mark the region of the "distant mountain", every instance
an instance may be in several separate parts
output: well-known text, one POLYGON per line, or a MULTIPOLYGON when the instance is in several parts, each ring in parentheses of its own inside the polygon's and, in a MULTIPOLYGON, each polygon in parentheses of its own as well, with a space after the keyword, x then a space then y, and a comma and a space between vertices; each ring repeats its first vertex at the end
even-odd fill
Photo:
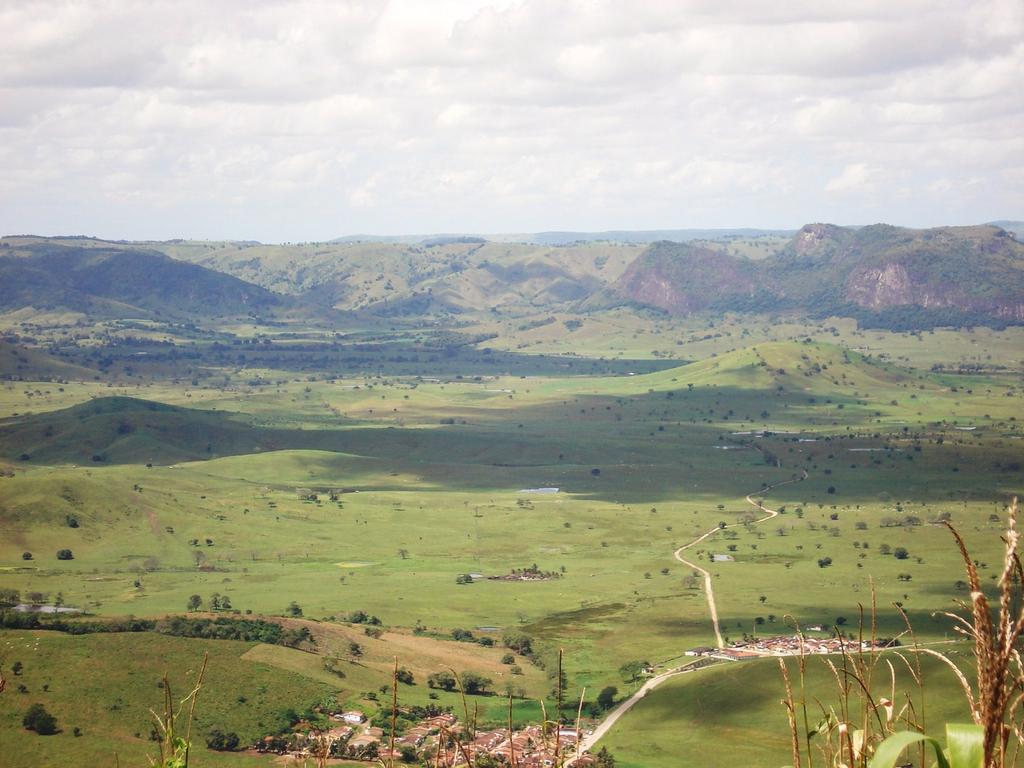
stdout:
POLYGON ((71 245, 35 238, 19 238, 0 241, 0 309, 37 308, 64 308, 100 316, 145 316, 160 315, 167 317, 241 316, 264 312, 280 304, 280 298, 267 290, 226 274, 174 259, 158 251, 145 248, 109 246, 95 243, 71 245))
POLYGON ((242 246, 231 244, 201 249, 167 246, 172 253, 206 267, 218 270, 283 294, 301 295, 306 305, 376 313, 383 316, 455 314, 493 309, 534 311, 536 307, 568 306, 613 282, 641 251, 643 246, 604 243, 556 248, 518 243, 487 242, 478 238, 453 236, 415 243, 369 242, 242 246))
POLYGON ((330 240, 331 244, 373 243, 425 244, 476 241, 561 246, 592 242, 606 242, 636 244, 645 244, 665 240, 684 242, 696 240, 726 240, 739 237, 754 238, 769 236, 792 236, 796 230, 787 229, 730 228, 706 229, 622 230, 590 231, 548 231, 532 233, 511 233, 483 234, 465 233, 394 235, 350 235, 330 240))
POLYGON ((594 232, 578 231, 557 231, 541 232, 523 236, 529 238, 528 242, 555 246, 586 242, 652 243, 660 241, 687 242, 698 240, 722 241, 737 238, 758 238, 768 236, 792 236, 795 230, 777 230, 750 228, 722 228, 716 229, 630 230, 614 230, 594 232))
POLYGON ((801 310, 816 315, 850 315, 866 323, 897 327, 926 327, 936 325, 972 323, 1024 323, 1024 246, 1004 229, 989 225, 918 230, 883 225, 849 228, 826 224, 811 224, 803 227, 780 253, 755 262, 693 244, 659 243, 650 246, 611 287, 610 293, 628 301, 654 306, 676 315, 702 310, 767 311, 801 310))

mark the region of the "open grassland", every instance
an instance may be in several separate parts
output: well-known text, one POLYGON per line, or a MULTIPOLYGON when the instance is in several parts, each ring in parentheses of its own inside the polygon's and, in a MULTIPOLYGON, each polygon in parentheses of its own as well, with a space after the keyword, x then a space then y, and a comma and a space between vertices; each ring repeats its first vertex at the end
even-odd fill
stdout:
MULTIPOLYGON (((394 655, 420 678, 451 663, 488 674, 498 692, 518 688, 516 718, 536 716, 534 699, 551 686, 544 672, 517 658, 524 675, 513 675, 499 648, 440 641, 458 627, 498 640, 507 630, 530 634, 549 667, 557 647, 565 648, 571 696, 621 682, 616 669, 632 658, 670 666, 686 648, 714 641, 701 583, 671 552, 717 525, 748 522, 755 511, 742 497, 784 480, 807 477, 767 493, 766 503, 783 513, 768 522, 720 531, 690 552, 712 573, 724 635, 789 633, 789 623, 855 626, 861 607, 877 601, 881 633, 896 634, 904 627, 892 603, 901 602, 923 639, 943 640, 949 627, 931 616, 963 595, 958 556, 939 520, 948 517, 964 534, 987 580, 999 559, 999 515, 1008 496, 1022 489, 1019 374, 988 370, 967 375, 927 371, 938 349, 925 333, 915 369, 833 343, 752 340, 753 332, 691 344, 737 344, 736 352, 693 347, 697 362, 646 374, 610 376, 463 375, 453 370, 430 376, 283 376, 261 386, 159 382, 126 387, 97 382, 11 383, 0 390, 0 469, 0 586, 61 598, 94 614, 154 616, 184 612, 190 596, 228 595, 235 610, 282 616, 293 600, 318 624, 320 656, 264 645, 238 651, 239 663, 264 665, 354 703, 386 681, 394 655), (356 609, 378 615, 389 630, 379 641, 337 621, 356 609), (340 680, 322 665, 354 640, 365 646, 364 658, 340 680), (535 581, 486 579, 534 564, 558 577, 535 581), (475 574, 473 584, 455 584, 459 574, 475 574), (55 558, 66 547, 74 559, 55 558)), ((727 702, 742 687, 755 721, 786 745, 779 683, 770 664, 695 674, 653 693, 618 725, 608 744, 630 765, 671 765, 668 733, 688 732, 694 686, 722 694, 701 701, 728 721, 706 745, 696 733, 684 746, 706 757, 744 726, 727 702), (627 754, 620 735, 646 728, 660 752, 627 754)), ((986 349, 1007 350, 1017 331, 984 332, 986 349)), ((486 696, 483 716, 500 720, 501 700, 486 696)), ((408 703, 427 703, 426 687, 401 691, 408 703)), ((958 335, 966 360, 969 335, 958 335)))

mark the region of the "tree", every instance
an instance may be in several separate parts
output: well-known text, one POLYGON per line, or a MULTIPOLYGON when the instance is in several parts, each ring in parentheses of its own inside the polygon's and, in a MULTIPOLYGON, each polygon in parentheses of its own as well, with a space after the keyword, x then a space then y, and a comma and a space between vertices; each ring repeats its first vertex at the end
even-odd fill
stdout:
POLYGON ((444 671, 431 674, 427 679, 427 684, 429 688, 434 688, 446 691, 451 691, 455 690, 457 683, 455 677, 451 672, 444 671))
POLYGON ((645 670, 649 668, 650 664, 646 661, 634 660, 625 663, 619 667, 619 672, 625 682, 633 682, 637 680, 645 674, 645 670))
POLYGON ((473 579, 471 575, 467 573, 462 574, 458 574, 456 578, 456 584, 462 585, 467 584, 473 584, 473 579))
POLYGON ((408 550, 402 548, 398 550, 399 557, 403 560, 408 559, 409 555, 409 554, 408 550))
POLYGON ((216 592, 211 595, 210 600, 210 609, 213 611, 217 611, 221 609, 221 597, 219 593, 216 592))
POLYGON ((26 561, 30 561, 33 559, 33 555, 30 551, 25 551, 22 555, 22 559, 26 561))
POLYGON ((13 663, 12 667, 12 671, 15 676, 21 675, 24 668, 22 663, 19 659, 13 663))
POLYGON ((197 611, 203 607, 203 599, 198 595, 191 595, 188 599, 188 609, 191 611, 197 611))
POLYGON ((501 663, 508 665, 512 665, 515 664, 515 656, 511 653, 507 653, 502 656, 501 663))
POLYGON ((44 706, 38 702, 29 707, 24 716, 22 722, 23 727, 40 735, 51 735, 58 732, 58 728, 56 718, 46 710, 44 706))
POLYGON ((57 551, 56 556, 58 560, 68 561, 73 559, 73 554, 71 549, 61 549, 57 551))
POLYGON ((907 549, 902 547, 897 547, 893 552, 893 554, 896 559, 903 560, 907 559, 909 557, 909 553, 907 549))
POLYGON ((396 678, 398 682, 408 685, 415 685, 414 675, 412 671, 402 667, 396 672, 396 678))
POLYGON ((240 741, 239 736, 233 732, 226 733, 217 728, 213 728, 206 737, 206 744, 211 749, 219 751, 233 751, 238 748, 240 741))
POLYGON ((614 686, 607 686, 598 694, 597 701, 598 706, 603 710, 609 710, 614 704, 615 699, 618 693, 618 689, 614 686))
POLYGON ((13 606, 20 603, 20 593, 18 590, 9 588, 0 588, 0 607, 13 606))
POLYGON ((528 656, 532 655, 532 639, 527 635, 520 633, 510 633, 503 636, 503 642, 506 647, 522 656, 528 656))
POLYGON ((287 614, 292 617, 299 617, 303 616, 303 611, 300 605, 296 601, 292 601, 289 605, 287 609, 287 614))
POLYGON ((766 595, 760 595, 759 597, 759 601, 762 605, 766 603, 767 597, 766 595))
POLYGON ((462 686, 466 694, 471 695, 481 695, 487 692, 487 690, 493 683, 492 679, 483 676, 470 671, 462 672, 461 678, 462 686))
POLYGON ((363 650, 360 644, 352 640, 349 644, 348 649, 351 656, 358 658, 362 656, 363 650))
POLYGON ((598 768, 615 768, 615 759, 605 746, 603 746, 596 755, 598 768))
POLYGON ((818 559, 817 563, 819 568, 823 568, 828 567, 832 564, 832 557, 824 557, 819 559, 818 559))

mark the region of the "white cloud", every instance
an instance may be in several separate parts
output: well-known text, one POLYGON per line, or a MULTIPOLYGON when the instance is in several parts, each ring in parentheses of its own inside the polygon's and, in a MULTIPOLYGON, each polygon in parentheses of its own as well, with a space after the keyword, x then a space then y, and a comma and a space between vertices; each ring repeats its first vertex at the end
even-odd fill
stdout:
POLYGON ((855 163, 846 166, 839 175, 829 180, 824 187, 826 192, 851 192, 872 191, 875 187, 874 179, 879 172, 863 163, 855 163))
POLYGON ((807 220, 885 220, 920 225, 1024 215, 1019 180, 1024 161, 1024 105, 1017 90, 1024 65, 1024 6, 1017 0, 967 0, 843 3, 728 4, 712 0, 654 0, 626 5, 616 0, 394 0, 225 2, 0 0, 0 27, 8 31, 0 56, 0 231, 94 232, 117 237, 226 236, 289 240, 331 237, 353 231, 427 231, 754 225, 796 226, 807 220))

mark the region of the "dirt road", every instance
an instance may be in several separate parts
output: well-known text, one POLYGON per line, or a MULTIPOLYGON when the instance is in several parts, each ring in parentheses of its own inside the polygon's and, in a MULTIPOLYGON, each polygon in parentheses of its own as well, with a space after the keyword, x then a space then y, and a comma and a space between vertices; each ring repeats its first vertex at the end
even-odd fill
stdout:
MULTIPOLYGON (((565 762, 565 767, 572 766, 579 756, 590 750, 615 724, 620 718, 651 690, 671 677, 695 671, 695 667, 677 667, 648 679, 639 689, 613 709, 591 734, 584 736, 580 741, 575 755, 565 762)), ((704 578, 707 602, 716 638, 717 647, 721 648, 725 645, 720 629, 711 576, 707 570, 682 557, 681 553, 704 541, 719 531, 739 526, 746 523, 736 523, 729 525, 715 527, 674 551, 675 559, 702 574, 704 578)), ((764 506, 763 502, 754 501, 753 493, 744 497, 747 502, 765 514, 752 522, 752 524, 760 523, 778 516, 779 512, 764 506)), ((780 486, 806 479, 807 473, 803 472, 801 477, 787 480, 765 488, 758 492, 760 496, 780 486)))

